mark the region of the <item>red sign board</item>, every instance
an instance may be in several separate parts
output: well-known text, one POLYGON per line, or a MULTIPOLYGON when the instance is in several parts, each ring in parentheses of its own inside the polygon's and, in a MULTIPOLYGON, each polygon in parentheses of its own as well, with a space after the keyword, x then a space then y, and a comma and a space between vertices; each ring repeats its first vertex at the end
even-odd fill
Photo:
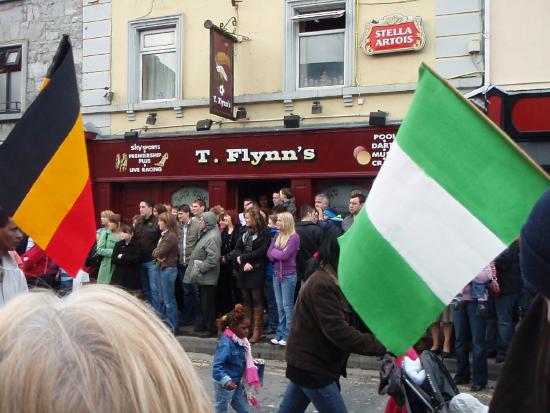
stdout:
POLYGON ((89 140, 93 169, 92 173, 95 181, 174 180, 236 179, 259 178, 302 177, 374 176, 378 172, 395 137, 398 127, 360 128, 268 133, 232 134, 223 135, 141 139, 137 142, 89 140))
POLYGON ((395 14, 390 16, 386 16, 380 21, 374 20, 366 25, 366 31, 363 36, 361 42, 363 51, 368 55, 419 50, 423 48, 425 43, 425 37, 421 17, 417 16, 413 17, 404 16, 399 14, 395 14))
POLYGON ((211 27, 210 32, 210 113, 229 119, 233 119, 234 92, 234 40, 219 29, 211 27))

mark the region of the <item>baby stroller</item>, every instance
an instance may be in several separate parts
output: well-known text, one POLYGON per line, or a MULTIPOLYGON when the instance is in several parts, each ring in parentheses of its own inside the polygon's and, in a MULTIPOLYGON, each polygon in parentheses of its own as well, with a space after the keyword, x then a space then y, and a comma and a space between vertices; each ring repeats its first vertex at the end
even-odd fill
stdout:
POLYGON ((394 398, 398 405, 406 407, 407 413, 427 413, 437 412, 448 413, 448 405, 452 398, 460 392, 454 383, 450 374, 439 358, 432 351, 423 351, 419 358, 426 375, 425 379, 421 384, 417 384, 412 378, 408 376, 404 369, 398 367, 395 359, 387 354, 384 358, 381 370, 381 379, 379 391, 380 394, 387 394, 394 398))

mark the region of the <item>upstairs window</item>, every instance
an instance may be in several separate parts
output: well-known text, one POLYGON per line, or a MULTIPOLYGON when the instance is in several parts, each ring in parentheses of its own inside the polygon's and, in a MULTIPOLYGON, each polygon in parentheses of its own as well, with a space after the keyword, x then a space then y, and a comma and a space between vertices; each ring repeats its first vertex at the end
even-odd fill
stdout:
POLYGON ((354 40, 355 0, 285 0, 284 74, 283 85, 283 92, 298 92, 296 96, 310 96, 313 89, 321 89, 319 96, 336 93, 334 89, 352 86, 354 77, 354 40), (323 88, 328 89, 324 93, 323 88))
POLYGON ((345 33, 345 10, 338 9, 311 13, 301 13, 291 18, 298 26, 298 83, 297 87, 302 88, 313 87, 340 86, 344 85, 345 33))
POLYGON ((0 48, 0 113, 16 113, 21 111, 21 103, 22 99, 21 92, 21 47, 11 47, 9 48, 0 48))
POLYGON ((128 74, 127 78, 128 92, 128 102, 132 104, 162 102, 182 99, 182 56, 183 34, 183 15, 171 15, 130 21, 128 28, 128 74))
POLYGON ((140 32, 140 55, 141 89, 140 100, 144 101, 163 100, 175 99, 176 95, 177 48, 176 41, 176 33, 174 28, 145 31, 140 32))

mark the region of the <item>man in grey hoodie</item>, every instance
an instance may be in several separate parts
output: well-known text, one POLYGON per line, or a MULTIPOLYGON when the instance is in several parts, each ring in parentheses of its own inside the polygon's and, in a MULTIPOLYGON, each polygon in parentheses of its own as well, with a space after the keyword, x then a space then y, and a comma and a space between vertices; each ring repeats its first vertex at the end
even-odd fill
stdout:
POLYGON ((189 260, 189 264, 185 272, 184 281, 186 283, 199 285, 201 306, 205 324, 206 330, 200 337, 217 337, 216 318, 216 288, 218 281, 220 269, 221 247, 221 237, 217 227, 216 215, 211 212, 206 212, 199 217, 199 238, 197 243, 194 248, 189 260))

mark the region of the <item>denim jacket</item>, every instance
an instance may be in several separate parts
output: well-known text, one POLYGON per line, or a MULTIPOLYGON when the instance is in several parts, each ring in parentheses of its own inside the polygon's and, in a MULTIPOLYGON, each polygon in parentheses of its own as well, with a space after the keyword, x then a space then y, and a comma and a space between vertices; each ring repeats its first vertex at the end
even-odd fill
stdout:
POLYGON ((231 379, 236 384, 240 383, 243 375, 246 363, 245 360, 245 349, 232 341, 229 337, 223 336, 219 340, 213 362, 213 380, 223 386, 231 379))

